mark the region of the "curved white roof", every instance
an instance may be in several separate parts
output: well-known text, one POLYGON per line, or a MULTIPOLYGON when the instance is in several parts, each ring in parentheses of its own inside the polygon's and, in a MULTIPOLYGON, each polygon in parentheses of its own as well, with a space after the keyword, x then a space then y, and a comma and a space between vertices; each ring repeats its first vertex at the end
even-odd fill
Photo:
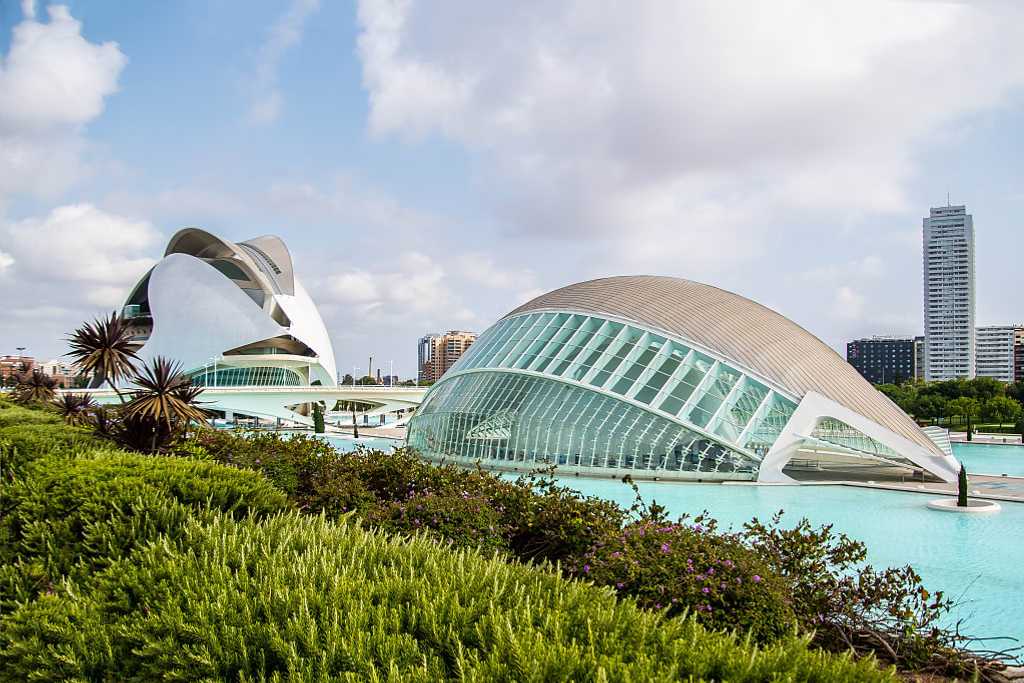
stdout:
POLYGON ((942 453, 907 414, 865 380, 858 372, 826 344, 791 320, 768 308, 734 293, 685 279, 659 276, 623 276, 598 279, 570 285, 542 295, 512 311, 506 317, 539 310, 563 310, 612 316, 637 323, 698 344, 766 379, 800 398, 813 390, 934 453, 942 453))

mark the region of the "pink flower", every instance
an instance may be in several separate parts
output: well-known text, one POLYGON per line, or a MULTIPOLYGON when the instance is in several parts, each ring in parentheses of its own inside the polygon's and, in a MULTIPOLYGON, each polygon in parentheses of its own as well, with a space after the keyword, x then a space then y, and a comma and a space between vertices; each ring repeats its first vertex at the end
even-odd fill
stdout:
POLYGON ((661 552, 663 553, 667 553, 670 551, 670 547, 668 543, 663 543, 661 546, 661 552))
POLYGON ((755 583, 760 583, 762 579, 760 576, 755 574, 752 578, 755 583))
POLYGON ((702 593, 707 594, 711 593, 710 592, 710 590, 708 587, 704 587, 703 589, 702 587, 702 593))
POLYGON ((585 564, 583 567, 584 574, 585 573, 589 573, 590 569, 590 565, 589 564, 585 564))

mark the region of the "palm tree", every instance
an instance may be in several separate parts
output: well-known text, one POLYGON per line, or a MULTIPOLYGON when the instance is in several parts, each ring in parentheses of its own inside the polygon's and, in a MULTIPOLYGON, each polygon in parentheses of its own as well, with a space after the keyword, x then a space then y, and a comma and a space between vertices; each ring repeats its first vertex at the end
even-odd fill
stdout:
POLYGON ((13 395, 16 400, 25 403, 35 402, 40 403, 47 403, 55 397, 56 380, 52 377, 37 369, 29 372, 18 374, 18 379, 13 391, 13 395))
POLYGON ((71 349, 67 355, 74 359, 74 363, 81 373, 94 375, 110 385, 123 403, 125 398, 117 386, 118 380, 131 376, 135 371, 134 363, 138 358, 129 336, 129 328, 117 313, 113 311, 108 318, 98 318, 75 330, 67 339, 71 349))
POLYGON ((143 366, 131 380, 138 388, 131 392, 133 398, 123 409, 124 419, 144 429, 151 430, 150 451, 156 453, 158 444, 169 441, 179 428, 186 432, 190 421, 204 422, 209 413, 199 407, 197 399, 202 392, 202 387, 193 386, 189 378, 180 371, 180 364, 159 356, 147 366, 143 366))
POLYGON ((97 405, 88 394, 65 393, 53 399, 53 403, 65 422, 70 425, 83 425, 92 421, 92 414, 97 405))

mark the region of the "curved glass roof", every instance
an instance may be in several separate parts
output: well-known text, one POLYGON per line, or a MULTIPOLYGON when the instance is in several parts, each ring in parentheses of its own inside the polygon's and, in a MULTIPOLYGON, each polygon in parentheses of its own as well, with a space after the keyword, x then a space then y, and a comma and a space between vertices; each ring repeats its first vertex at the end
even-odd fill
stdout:
POLYGON ((678 278, 651 276, 628 276, 599 279, 570 285, 540 296, 513 311, 508 318, 531 312, 562 311, 610 317, 633 322, 714 353, 798 399, 810 391, 817 392, 936 454, 942 453, 909 416, 861 377, 857 371, 819 339, 783 316, 744 297, 710 286, 678 278))
MULTIPOLYGON (((463 425, 488 434, 499 433, 505 423, 515 426, 521 417, 518 406, 487 397, 489 383, 499 380, 482 379, 486 388, 456 380, 482 373, 486 375, 538 377, 577 387, 572 395, 601 397, 602 404, 637 414, 636 426, 647 433, 650 422, 671 426, 670 432, 678 436, 668 450, 688 435, 725 448, 731 455, 755 463, 767 452, 795 409, 797 401, 728 363, 653 330, 597 316, 560 312, 543 312, 507 317, 487 330, 456 364, 429 395, 417 415, 417 428, 422 428, 427 415, 465 410, 463 392, 472 390, 485 396, 471 411, 486 422, 463 425), (500 421, 492 414, 502 410, 500 421)), ((564 430, 565 425, 549 425, 547 429, 564 430)))

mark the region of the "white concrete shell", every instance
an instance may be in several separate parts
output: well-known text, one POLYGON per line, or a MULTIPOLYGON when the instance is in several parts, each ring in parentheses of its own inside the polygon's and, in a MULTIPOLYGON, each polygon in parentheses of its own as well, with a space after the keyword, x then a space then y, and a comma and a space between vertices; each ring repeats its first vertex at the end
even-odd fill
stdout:
MULTIPOLYGON (((281 239, 269 235, 234 244, 202 230, 191 228, 179 231, 170 239, 164 258, 146 274, 132 290, 122 311, 142 345, 137 353, 144 364, 160 355, 179 362, 196 383, 208 386, 336 386, 336 370, 330 337, 313 301, 295 275, 290 254, 281 239)), ((296 415, 281 403, 275 411, 268 408, 268 399, 262 398, 251 406, 258 415, 292 418, 296 415)), ((228 408, 245 413, 244 402, 228 408)))

